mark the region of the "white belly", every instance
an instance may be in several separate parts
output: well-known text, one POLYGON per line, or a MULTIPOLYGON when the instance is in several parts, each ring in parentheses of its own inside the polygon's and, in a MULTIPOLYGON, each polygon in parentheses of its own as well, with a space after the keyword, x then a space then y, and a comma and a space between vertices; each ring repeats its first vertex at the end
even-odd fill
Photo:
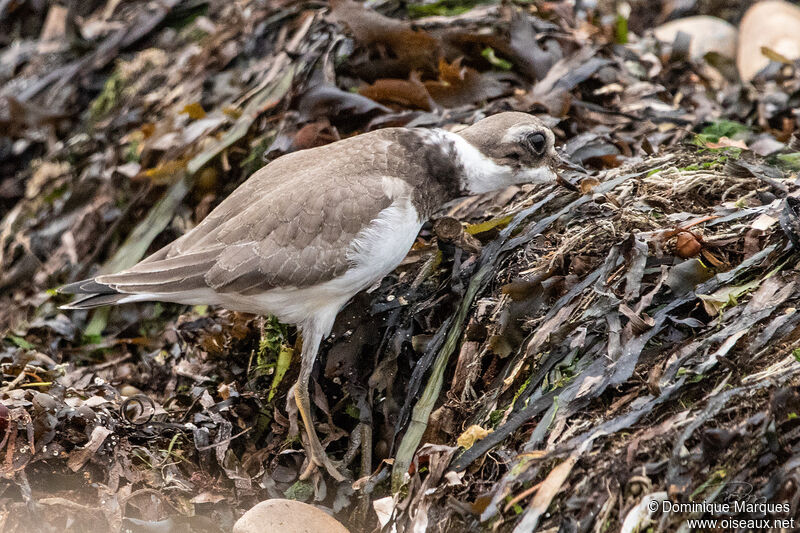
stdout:
POLYGON ((389 273, 404 259, 412 245, 422 225, 416 210, 407 198, 396 202, 382 211, 372 224, 360 232, 352 242, 348 257, 352 267, 341 276, 314 286, 299 288, 277 288, 252 297, 264 311, 275 315, 282 321, 298 324, 307 323, 310 317, 327 336, 338 311, 357 293, 371 286, 389 273))

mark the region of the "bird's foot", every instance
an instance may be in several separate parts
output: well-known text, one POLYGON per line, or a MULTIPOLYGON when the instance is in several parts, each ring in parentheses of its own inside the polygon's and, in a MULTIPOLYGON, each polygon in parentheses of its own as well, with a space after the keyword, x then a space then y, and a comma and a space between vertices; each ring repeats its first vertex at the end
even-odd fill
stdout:
POLYGON ((332 460, 326 453, 315 434, 313 438, 309 438, 310 444, 305 447, 308 455, 308 464, 300 476, 299 480, 305 480, 312 476, 318 467, 324 467, 328 474, 338 482, 346 481, 347 477, 341 472, 343 466, 340 462, 332 460))
POLYGON ((339 468, 327 455, 316 432, 312 414, 309 390, 309 384, 310 376, 317 350, 323 336, 317 331, 314 337, 303 339, 303 346, 301 356, 301 367, 297 382, 293 388, 293 393, 298 411, 301 417, 308 441, 303 443, 310 463, 299 479, 304 480, 311 476, 318 466, 324 467, 327 472, 338 482, 346 481, 347 477, 343 475, 339 468))
POLYGON ((344 465, 330 459, 327 454, 317 434, 311 414, 310 403, 307 393, 307 388, 297 383, 294 387, 294 393, 297 409, 303 422, 304 433, 307 438, 302 440, 304 449, 305 449, 308 457, 308 464, 300 476, 300 480, 306 480, 316 471, 317 467, 322 467, 338 482, 344 481, 347 477, 342 472, 344 465))

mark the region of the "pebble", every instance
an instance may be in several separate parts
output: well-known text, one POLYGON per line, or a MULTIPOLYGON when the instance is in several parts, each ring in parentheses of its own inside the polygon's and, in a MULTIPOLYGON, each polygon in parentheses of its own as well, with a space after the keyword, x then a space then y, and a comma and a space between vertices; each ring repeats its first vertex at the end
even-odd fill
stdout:
POLYGON ((232 533, 350 533, 343 525, 327 513, 311 505, 294 500, 282 499, 270 499, 259 503, 245 513, 234 525, 232 533))
POLYGON ((707 53, 715 52, 726 58, 732 59, 736 58, 737 42, 737 29, 725 20, 711 16, 693 16, 670 21, 653 29, 657 40, 670 44, 674 42, 678 32, 682 32, 690 36, 689 54, 692 60, 701 60, 707 53))
POLYGON ((739 41, 736 62, 739 74, 743 81, 751 81, 759 71, 769 64, 769 59, 762 54, 761 48, 766 47, 790 60, 800 58, 800 7, 784 1, 769 0, 755 4, 747 10, 740 24, 739 33, 739 41))

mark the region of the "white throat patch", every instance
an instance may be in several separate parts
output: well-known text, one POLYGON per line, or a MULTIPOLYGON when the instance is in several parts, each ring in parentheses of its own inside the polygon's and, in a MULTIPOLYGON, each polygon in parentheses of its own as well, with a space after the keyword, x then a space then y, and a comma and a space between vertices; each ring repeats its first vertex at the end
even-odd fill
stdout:
POLYGON ((525 183, 541 183, 555 180, 555 175, 551 169, 544 167, 526 169, 515 172, 510 166, 500 165, 487 157, 460 135, 443 130, 434 130, 441 136, 436 141, 449 141, 455 146, 456 155, 464 170, 464 187, 470 194, 478 194, 497 190, 511 185, 525 183))
POLYGON ((443 140, 452 142, 456 151, 456 155, 464 170, 464 186, 471 194, 478 194, 495 190, 513 184, 513 172, 510 166, 499 165, 489 158, 485 156, 476 148, 460 135, 443 130, 439 130, 443 140))

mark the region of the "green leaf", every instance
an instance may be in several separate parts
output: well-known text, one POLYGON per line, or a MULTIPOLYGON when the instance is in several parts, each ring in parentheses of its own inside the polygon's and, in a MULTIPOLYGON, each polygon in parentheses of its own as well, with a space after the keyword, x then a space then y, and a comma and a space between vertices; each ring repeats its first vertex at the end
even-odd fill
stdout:
POLYGON ((19 347, 23 349, 29 350, 35 348, 35 346, 23 338, 13 335, 8 335, 7 338, 19 347))
POLYGON ((793 170, 800 170, 800 152, 793 152, 795 153, 784 154, 780 154, 776 157, 780 162, 784 164, 793 170))
POLYGON ((482 51, 481 55, 485 58, 494 66, 503 70, 510 70, 514 66, 510 61, 497 57, 494 48, 488 47, 482 51))
POLYGON ((412 4, 407 6, 408 15, 415 18, 430 16, 452 16, 461 14, 468 11, 480 3, 478 0, 440 0, 432 3, 412 4))
POLYGON ((491 412, 489 416, 489 420, 490 424, 493 428, 497 426, 497 424, 501 421, 505 411, 501 409, 499 409, 491 412))
POLYGON ((466 227, 465 232, 471 235, 476 235, 496 228, 501 229, 507 226, 513 219, 515 215, 508 215, 506 216, 492 219, 479 223, 471 224, 466 227))
POLYGON ((726 120, 720 120, 704 128, 700 133, 695 136, 694 143, 699 146, 704 146, 710 142, 714 143, 719 142, 721 137, 726 137, 733 139, 735 136, 750 132, 749 128, 743 124, 734 121, 726 120))
POLYGON ((360 411, 358 407, 354 404, 348 404, 345 409, 345 413, 352 418, 356 420, 360 420, 360 411))
POLYGON ((615 40, 617 44, 627 44, 628 40, 628 19, 621 14, 618 14, 617 16, 615 28, 615 40))
POLYGON ((115 70, 106 80, 100 94, 91 103, 89 107, 89 111, 91 119, 96 121, 102 118, 114 108, 119 100, 126 81, 123 77, 119 70, 115 70))
POLYGON ((110 307, 103 307, 96 310, 93 314, 91 320, 85 329, 83 334, 84 340, 91 344, 99 343, 102 339, 102 333, 105 329, 110 311, 110 307))
POLYGON ((700 294, 698 296, 702 301, 706 311, 709 315, 714 316, 718 314, 724 309, 730 306, 734 306, 738 304, 738 300, 744 295, 758 287, 762 280, 755 280, 745 284, 733 286, 726 286, 719 289, 708 295, 700 294))
POLYGON ((290 365, 294 351, 291 347, 284 345, 280 349, 274 374, 268 397, 268 401, 271 401, 275 394, 284 376, 290 365))
POLYGON ((289 499, 303 501, 307 501, 314 493, 313 485, 307 481, 302 481, 298 480, 283 493, 289 499))

